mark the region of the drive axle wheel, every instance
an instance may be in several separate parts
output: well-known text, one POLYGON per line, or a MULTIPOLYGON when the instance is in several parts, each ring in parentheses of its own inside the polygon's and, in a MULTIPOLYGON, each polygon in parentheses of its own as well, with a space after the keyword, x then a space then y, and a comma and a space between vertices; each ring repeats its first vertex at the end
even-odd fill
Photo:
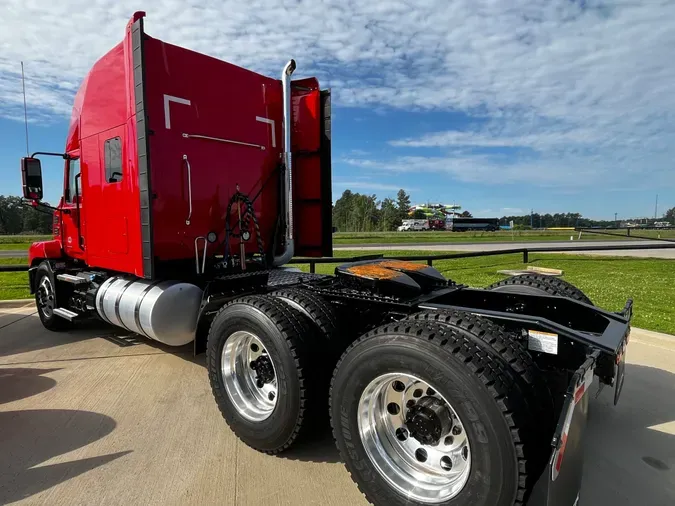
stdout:
POLYGON ((266 420, 272 413, 276 404, 277 396, 277 379, 273 364, 268 352, 258 337, 247 331, 237 331, 230 336, 223 347, 221 358, 221 370, 226 391, 234 406, 242 417, 254 422, 266 420))
POLYGON ((243 442, 257 450, 272 454, 288 449, 306 429, 309 419, 308 412, 313 408, 315 399, 309 365, 309 357, 303 340, 309 332, 304 315, 270 296, 243 296, 225 305, 214 318, 209 331, 207 349, 207 368, 214 397, 224 418, 232 430, 243 442))
POLYGON ((528 438, 538 440, 537 446, 540 450, 538 458, 528 458, 528 476, 531 481, 535 479, 544 467, 549 457, 548 449, 556 423, 553 398, 547 384, 547 378, 536 364, 524 345, 517 339, 518 335, 508 331, 503 327, 482 317, 461 311, 441 310, 437 311, 425 311, 411 315, 407 319, 422 323, 429 322, 449 328, 470 340, 485 351, 490 357, 503 363, 505 376, 512 380, 510 388, 518 391, 521 399, 529 414, 528 418, 531 422, 527 428, 528 438))
POLYGON ((377 505, 400 505, 505 506, 522 505, 527 495, 527 460, 536 450, 536 443, 523 438, 530 416, 519 390, 513 388, 504 363, 494 359, 472 340, 448 326, 427 322, 400 321, 377 328, 352 344, 343 355, 335 370, 331 386, 330 410, 334 437, 342 458, 352 477, 368 500, 377 505))
POLYGON ((513 293, 538 294, 566 297, 591 305, 593 304, 589 297, 574 285, 562 279, 556 277, 539 274, 525 274, 510 277, 493 284, 486 288, 487 290, 513 293))
POLYGON ((433 501, 440 502, 451 499, 461 492, 469 477, 471 462, 470 446, 460 418, 450 404, 429 384, 411 374, 397 373, 388 373, 377 377, 368 384, 363 392, 358 405, 358 419, 359 435, 367 455, 387 481, 399 492, 407 495, 411 499, 423 502, 433 501))

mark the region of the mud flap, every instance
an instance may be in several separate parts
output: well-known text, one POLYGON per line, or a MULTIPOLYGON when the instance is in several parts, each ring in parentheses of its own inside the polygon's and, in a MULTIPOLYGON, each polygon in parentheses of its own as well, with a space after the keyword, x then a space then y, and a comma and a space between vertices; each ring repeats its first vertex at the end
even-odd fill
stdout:
POLYGON ((574 373, 567 390, 563 407, 552 442, 552 452, 546 468, 534 487, 527 506, 576 506, 581 505, 579 495, 583 469, 584 436, 588 414, 589 400, 590 396, 589 392, 593 379, 593 372, 596 360, 592 356, 574 373))

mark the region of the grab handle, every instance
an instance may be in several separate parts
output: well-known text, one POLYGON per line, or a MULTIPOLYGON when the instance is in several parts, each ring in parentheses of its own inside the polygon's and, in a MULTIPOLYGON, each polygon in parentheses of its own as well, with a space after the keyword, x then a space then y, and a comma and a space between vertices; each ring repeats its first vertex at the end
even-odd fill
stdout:
POLYGON ((204 274, 205 270, 206 258, 208 243, 207 237, 202 236, 196 237, 194 242, 195 250, 196 272, 198 274, 204 274), (204 247, 203 252, 202 259, 201 272, 200 270, 199 259, 199 255, 198 244, 200 240, 204 240, 204 247))
POLYGON ((191 177, 191 167, 188 158, 184 153, 183 158, 187 167, 188 181, 188 192, 189 208, 189 212, 186 220, 185 221, 186 225, 190 225, 190 223, 192 212, 192 200, 191 177))

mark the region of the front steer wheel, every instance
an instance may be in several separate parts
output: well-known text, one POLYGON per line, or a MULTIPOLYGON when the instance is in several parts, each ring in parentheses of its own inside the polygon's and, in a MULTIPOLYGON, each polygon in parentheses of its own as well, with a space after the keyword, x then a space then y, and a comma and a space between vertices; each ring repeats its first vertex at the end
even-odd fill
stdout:
POLYGON ((510 381, 504 363, 491 357, 484 349, 455 329, 435 323, 403 321, 375 329, 348 348, 336 368, 331 387, 331 421, 337 446, 353 479, 369 500, 376 505, 510 506, 523 504, 527 493, 527 458, 533 451, 532 444, 525 441, 523 431, 529 415, 518 390, 509 387, 510 381))
POLYGON ((295 309, 271 297, 258 295, 241 297, 230 302, 219 311, 212 322, 208 337, 207 352, 207 368, 214 397, 222 414, 232 431, 246 444, 259 451, 274 454, 288 449, 305 431, 316 396, 312 390, 308 355, 303 340, 309 332, 304 316, 295 309))
POLYGON ((54 311, 57 307, 56 288, 55 277, 48 263, 42 262, 37 269, 35 277, 35 297, 38 314, 42 323, 45 328, 51 331, 60 331, 69 329, 72 325, 69 321, 55 314, 54 311))

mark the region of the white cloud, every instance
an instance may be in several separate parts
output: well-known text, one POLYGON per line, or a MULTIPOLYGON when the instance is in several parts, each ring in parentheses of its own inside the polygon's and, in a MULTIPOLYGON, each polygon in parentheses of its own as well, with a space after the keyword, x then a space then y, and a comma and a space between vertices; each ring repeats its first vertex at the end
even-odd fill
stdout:
POLYGON ((520 208, 506 207, 504 207, 500 209, 500 213, 503 215, 522 215, 526 213, 526 211, 520 208))
MULTIPOLYGON (((490 148, 509 147, 515 147, 544 148, 548 149, 561 145, 592 145, 602 140, 601 133, 589 128, 585 128, 562 130, 558 125, 554 129, 541 125, 536 132, 532 127, 525 133, 521 125, 506 124, 496 128, 482 128, 478 131, 460 131, 454 130, 427 134, 417 138, 409 138, 390 141, 390 145, 398 147, 486 147, 490 148)), ((493 125, 502 124, 501 120, 494 120, 493 125)))
POLYGON ((402 156, 386 160, 376 160, 360 158, 347 158, 342 160, 347 164, 364 169, 408 173, 412 174, 430 172, 448 175, 457 180, 469 183, 484 183, 497 184, 527 182, 548 187, 571 186, 587 186, 591 184, 599 184, 608 174, 606 169, 599 165, 580 167, 576 169, 574 177, 570 176, 569 166, 557 160, 535 161, 515 160, 517 161, 500 160, 485 154, 465 155, 458 154, 450 156, 402 156))
POLYGON ((370 154, 370 152, 365 150, 359 149, 352 149, 350 150, 349 151, 350 155, 355 156, 366 156, 370 154))
POLYGON ((501 217, 504 216, 520 216, 524 215, 529 214, 529 210, 525 210, 520 208, 506 207, 502 207, 497 209, 487 208, 486 209, 470 210, 474 216, 478 217, 497 216, 501 217))
MULTIPOLYGON (((398 149, 427 148, 442 150, 439 155, 399 156, 387 162, 359 159, 355 165, 381 164, 396 170, 425 170, 444 172, 465 181, 496 182, 534 181, 540 184, 597 184, 611 178, 628 187, 634 179, 672 185, 675 154, 675 66, 671 60, 675 42, 675 2, 665 0, 640 3, 624 1, 512 0, 499 2, 472 0, 418 0, 412 3, 402 0, 249 0, 245 2, 213 0, 164 0, 148 7, 147 32, 154 36, 275 77, 289 56, 297 59, 301 76, 315 74, 334 89, 336 105, 385 109, 461 111, 476 121, 463 131, 440 131, 392 142, 398 149), (504 147, 527 151, 507 163, 496 153, 504 147)), ((68 116, 74 91, 92 63, 123 37, 126 22, 138 5, 137 1, 81 0, 4 0, 0 20, 0 116, 18 119, 23 115, 18 61, 25 60, 30 117, 47 122, 52 115, 68 116)))
POLYGON ((416 188, 410 188, 405 185, 386 184, 365 180, 357 180, 345 181, 338 180, 333 182, 333 187, 355 190, 369 190, 385 192, 398 192, 400 188, 405 188, 407 193, 419 190, 416 188))

